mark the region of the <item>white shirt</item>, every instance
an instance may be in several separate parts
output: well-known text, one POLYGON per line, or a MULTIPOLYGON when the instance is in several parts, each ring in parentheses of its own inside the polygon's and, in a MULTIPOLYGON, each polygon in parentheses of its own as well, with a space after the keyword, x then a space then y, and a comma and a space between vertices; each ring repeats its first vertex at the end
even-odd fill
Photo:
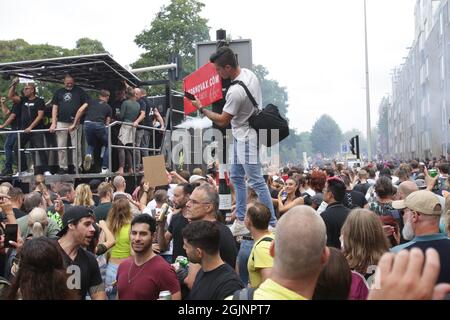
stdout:
MULTIPOLYGON (((249 135, 249 124, 248 120, 255 111, 255 108, 248 96, 243 87, 238 84, 230 86, 225 98, 226 102, 223 111, 233 116, 231 123, 233 135, 237 140, 246 140, 249 135)), ((256 101, 260 109, 262 108, 262 95, 259 80, 253 72, 242 67, 239 76, 232 81, 241 81, 245 84, 256 101)))

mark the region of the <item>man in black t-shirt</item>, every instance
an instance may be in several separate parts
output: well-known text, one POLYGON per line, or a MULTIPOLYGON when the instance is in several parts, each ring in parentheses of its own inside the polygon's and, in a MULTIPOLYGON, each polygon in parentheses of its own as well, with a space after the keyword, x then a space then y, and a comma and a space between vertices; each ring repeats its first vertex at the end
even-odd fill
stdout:
POLYGON ((239 277, 231 267, 221 259, 219 252, 220 236, 220 232, 218 224, 210 221, 201 220, 192 222, 183 229, 184 246, 190 262, 200 264, 201 268, 198 272, 188 297, 189 300, 222 300, 239 290, 245 287, 239 277))
POLYGON ((102 174, 108 174, 109 160, 108 135, 107 128, 111 121, 112 110, 108 103, 110 92, 106 90, 101 90, 99 96, 99 100, 95 100, 91 99, 88 104, 83 105, 78 111, 75 117, 74 123, 78 123, 80 120, 83 114, 85 114, 84 129, 87 145, 87 150, 84 161, 83 167, 85 171, 89 171, 91 168, 94 151, 95 148, 105 147, 103 155, 102 166, 102 174))
MULTIPOLYGON (((81 148, 77 147, 81 144, 81 138, 82 130, 78 130, 79 123, 75 122, 75 118, 78 111, 81 107, 86 107, 88 101, 88 97, 84 90, 79 87, 74 85, 74 80, 72 76, 67 75, 64 79, 64 87, 57 90, 54 95, 52 101, 53 106, 52 113, 52 123, 50 127, 50 132, 55 132, 56 129, 70 129, 67 131, 65 130, 56 132, 58 147, 67 147, 68 143, 68 133, 70 133, 71 145, 77 148, 72 150, 72 160, 75 165, 81 166, 81 148), (78 155, 78 163, 75 164, 78 155)), ((67 150, 59 150, 58 155, 60 170, 60 174, 68 173, 68 157, 67 150)))
MULTIPOLYGON (((9 133, 6 138, 4 146, 5 156, 5 166, 0 175, 3 176, 9 176, 13 174, 13 170, 12 168, 14 160, 13 153, 16 152, 17 156, 17 150, 15 151, 14 150, 17 146, 17 134, 13 133, 9 133)), ((0 102, 2 111, 4 115, 8 117, 2 125, 0 125, 0 129, 3 129, 9 125, 11 125, 11 130, 18 130, 18 121, 20 118, 20 114, 21 104, 14 104, 11 110, 9 110, 6 104, 6 98, 2 97, 0 102)))
MULTIPOLYGON (((20 135, 20 148, 24 148, 29 142, 32 149, 33 148, 44 148, 44 136, 42 132, 33 132, 34 129, 42 129, 43 127, 42 120, 44 116, 45 104, 44 100, 36 96, 36 88, 34 83, 27 83, 24 88, 24 97, 19 97, 16 93, 16 87, 19 82, 19 78, 15 78, 10 87, 8 93, 8 98, 15 104, 20 104, 20 115, 19 126, 21 130, 24 130, 24 133, 20 135)), ((42 150, 37 152, 40 158, 39 166, 37 161, 37 157, 34 157, 34 173, 50 175, 47 169, 47 153, 42 150)), ((21 152, 21 168, 22 172, 17 174, 26 174, 26 170, 28 169, 25 153, 21 152)))
POLYGON ((366 199, 364 194, 358 191, 354 190, 351 189, 350 180, 346 175, 342 176, 341 177, 346 187, 345 195, 343 201, 343 205, 348 208, 351 209, 358 208, 362 208, 366 207, 368 203, 366 199))
POLYGON ((92 300, 107 300, 104 286, 97 261, 94 255, 82 248, 89 245, 94 235, 95 230, 93 225, 95 222, 95 218, 91 210, 85 207, 75 206, 66 210, 62 218, 63 222, 63 227, 58 234, 59 238, 58 243, 61 249, 65 266, 69 275, 67 283, 70 289, 77 290, 80 299, 83 301, 88 293, 92 300))
POLYGON ((193 190, 193 186, 189 184, 180 184, 174 189, 174 193, 172 201, 173 205, 173 215, 167 231, 163 230, 166 224, 166 216, 161 220, 157 216, 158 240, 157 238, 161 253, 167 250, 170 242, 173 240, 173 247, 172 260, 175 260, 179 256, 186 256, 186 253, 183 247, 182 231, 189 222, 186 217, 187 211, 186 205, 193 190))

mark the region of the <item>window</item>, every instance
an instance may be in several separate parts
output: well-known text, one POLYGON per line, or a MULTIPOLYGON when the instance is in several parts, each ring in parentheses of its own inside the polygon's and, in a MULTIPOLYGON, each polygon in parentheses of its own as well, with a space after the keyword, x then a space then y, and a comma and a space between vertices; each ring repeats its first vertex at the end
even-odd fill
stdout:
POLYGON ((441 56, 440 63, 441 79, 443 82, 445 79, 445 63, 444 56, 441 56))

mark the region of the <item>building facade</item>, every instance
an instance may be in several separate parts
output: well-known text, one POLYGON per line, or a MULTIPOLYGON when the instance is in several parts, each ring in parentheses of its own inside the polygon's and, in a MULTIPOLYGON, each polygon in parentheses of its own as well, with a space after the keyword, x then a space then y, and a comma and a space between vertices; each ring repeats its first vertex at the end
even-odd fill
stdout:
POLYGON ((388 154, 391 158, 402 159, 410 159, 417 158, 424 159, 450 154, 449 122, 450 90, 450 9, 448 0, 418 0, 415 9, 415 38, 405 60, 404 64, 394 69, 392 80, 392 95, 389 99, 387 139, 388 143, 388 154))

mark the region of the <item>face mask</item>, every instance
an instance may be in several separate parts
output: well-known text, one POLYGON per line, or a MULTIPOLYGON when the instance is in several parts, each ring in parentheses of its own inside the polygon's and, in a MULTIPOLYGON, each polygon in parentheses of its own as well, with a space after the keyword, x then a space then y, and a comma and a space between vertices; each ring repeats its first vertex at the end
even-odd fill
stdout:
POLYGON ((413 239, 414 239, 415 235, 414 229, 413 228, 412 223, 409 219, 405 224, 403 230, 402 229, 402 234, 404 238, 404 239, 409 241, 413 239))

